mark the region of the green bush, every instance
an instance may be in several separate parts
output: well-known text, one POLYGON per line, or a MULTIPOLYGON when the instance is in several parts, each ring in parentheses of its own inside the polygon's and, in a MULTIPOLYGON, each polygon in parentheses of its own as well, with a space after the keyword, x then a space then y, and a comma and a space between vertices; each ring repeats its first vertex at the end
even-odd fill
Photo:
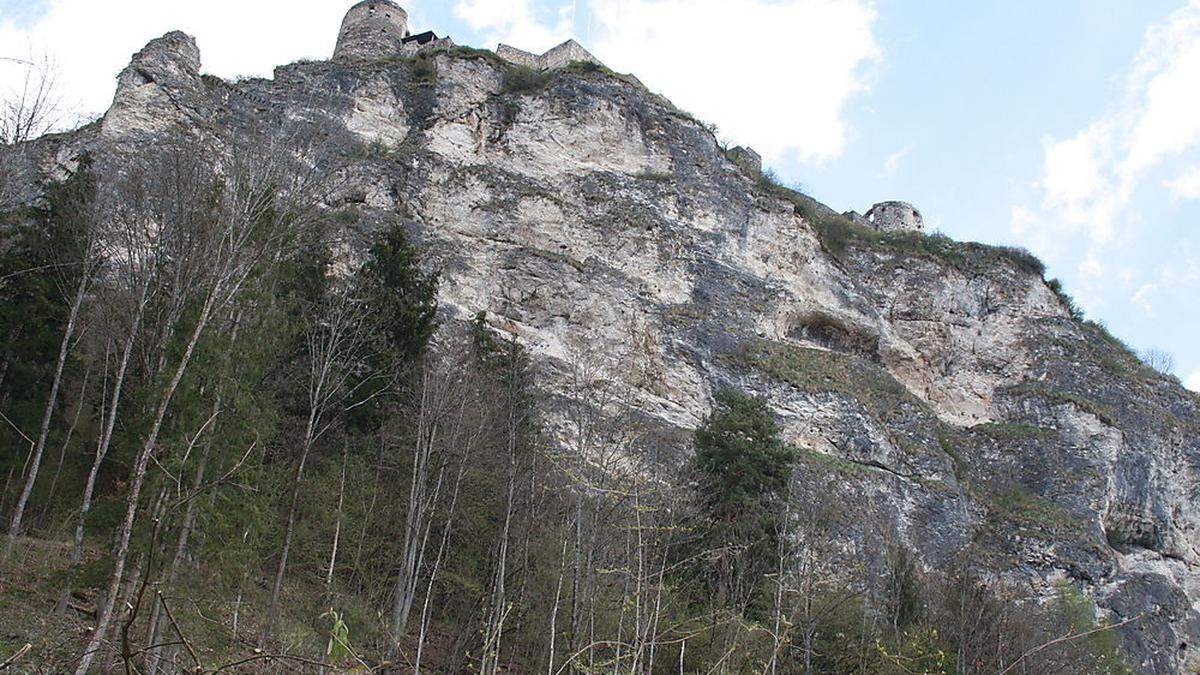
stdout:
POLYGON ((437 79, 437 70, 436 63, 432 55, 426 52, 422 52, 414 59, 412 67, 412 77, 415 82, 422 84, 434 84, 437 79))
POLYGON ((1056 278, 1047 281, 1047 285, 1068 311, 1071 317, 1078 321, 1084 320, 1084 311, 1077 305, 1073 299, 1065 290, 1061 280, 1056 278))
POLYGON ((1020 247, 996 247, 995 251, 1009 260, 1021 271, 1038 276, 1044 276, 1046 269, 1045 264, 1031 252, 1024 248, 1020 247))
POLYGON ((569 71, 583 74, 594 73, 612 73, 612 71, 602 65, 588 61, 578 61, 576 60, 569 63, 565 68, 569 71))
POLYGON ((512 66, 505 71, 502 84, 501 93, 506 94, 522 94, 538 92, 545 88, 553 78, 553 74, 547 71, 543 71, 526 66, 512 66))
POLYGON ((674 180, 674 174, 670 172, 658 172, 647 169, 639 172, 634 176, 640 180, 644 180, 654 182, 670 182, 674 180))
POLYGON ((715 555, 711 576, 718 604, 733 607, 753 606, 764 575, 771 570, 777 555, 784 503, 793 466, 797 460, 796 452, 779 439, 779 428, 765 399, 751 396, 732 388, 724 388, 716 392, 714 410, 695 432, 695 465, 700 491, 698 496, 707 520, 703 546, 715 555))

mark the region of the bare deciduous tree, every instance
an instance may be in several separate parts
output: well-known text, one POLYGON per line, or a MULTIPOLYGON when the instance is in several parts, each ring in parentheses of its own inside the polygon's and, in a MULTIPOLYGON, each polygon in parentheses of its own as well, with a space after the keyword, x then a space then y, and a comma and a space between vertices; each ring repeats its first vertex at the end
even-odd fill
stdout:
POLYGON ((18 204, 21 185, 26 182, 30 171, 25 156, 25 148, 19 146, 49 131, 58 123, 60 114, 56 67, 48 56, 25 59, 0 56, 0 67, 19 68, 21 72, 15 80, 18 84, 0 93, 0 212, 10 210, 18 204))
POLYGON ((124 516, 118 527, 111 572, 96 627, 77 666, 76 675, 85 675, 113 620, 147 470, 175 394, 212 319, 235 302, 251 275, 260 265, 280 259, 299 227, 306 226, 311 208, 311 174, 295 172, 293 149, 262 138, 260 146, 237 148, 225 156, 220 171, 208 171, 202 152, 213 152, 195 139, 183 139, 168 147, 168 168, 199 167, 199 172, 213 177, 207 180, 179 181, 179 189, 157 225, 174 233, 171 244, 180 248, 171 258, 176 267, 161 278, 172 307, 195 306, 194 312, 170 311, 162 335, 182 337, 177 355, 164 338, 159 344, 156 369, 163 375, 154 393, 151 418, 131 469, 124 516))
POLYGON ((75 342, 81 311, 101 262, 94 179, 86 168, 69 180, 56 193, 58 204, 54 216, 58 227, 66 232, 66 249, 54 252, 59 261, 57 278, 62 292, 67 299, 68 313, 63 327, 58 354, 37 437, 32 449, 23 487, 11 515, 4 551, 6 557, 11 555, 22 526, 24 513, 38 476, 53 416, 56 410, 65 367, 72 347, 75 342))
POLYGON ((1150 348, 1140 352, 1139 357, 1143 363, 1164 375, 1171 376, 1175 375, 1176 362, 1174 356, 1168 352, 1157 348, 1150 348))
POLYGON ((57 83, 57 67, 47 55, 24 59, 9 57, 0 57, 0 61, 23 70, 21 76, 16 80, 18 84, 0 95, 0 144, 13 144, 22 143, 38 137, 51 130, 59 121, 61 106, 57 83))
POLYGON ((364 306, 340 288, 322 301, 305 339, 307 363, 306 384, 308 413, 291 487, 291 494, 282 544, 264 624, 260 637, 260 648, 270 637, 291 550, 305 469, 314 446, 340 418, 340 413, 359 402, 350 400, 362 388, 351 383, 356 368, 362 361, 367 343, 364 306))

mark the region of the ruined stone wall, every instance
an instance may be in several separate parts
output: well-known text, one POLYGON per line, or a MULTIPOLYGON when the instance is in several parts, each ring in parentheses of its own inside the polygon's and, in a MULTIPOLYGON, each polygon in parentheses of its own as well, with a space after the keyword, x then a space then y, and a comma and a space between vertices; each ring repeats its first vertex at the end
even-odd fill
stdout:
POLYGON ((529 52, 501 43, 496 50, 497 55, 506 60, 515 64, 532 68, 541 68, 540 57, 529 52))
POLYGON ((593 63, 601 66, 600 61, 574 40, 569 40, 546 52, 541 58, 541 69, 554 69, 564 67, 575 61, 593 63))
POLYGON ((751 148, 743 146, 739 146, 732 149, 728 152, 728 157, 736 164, 753 174, 761 174, 763 167, 762 159, 761 155, 751 148))
POLYGON ((550 70, 564 67, 575 61, 594 63, 598 65, 602 65, 600 61, 574 40, 569 40, 549 50, 540 56, 505 44, 498 45, 496 52, 500 57, 512 63, 540 70, 550 70))
POLYGON ((918 210, 910 204, 897 201, 890 201, 877 204, 866 214, 866 220, 874 227, 882 231, 911 231, 920 232, 924 230, 923 218, 918 210))
POLYGON ((412 42, 403 45, 400 54, 406 57, 414 56, 419 52, 429 49, 446 49, 455 47, 456 45, 450 37, 439 38, 423 44, 419 44, 412 42))

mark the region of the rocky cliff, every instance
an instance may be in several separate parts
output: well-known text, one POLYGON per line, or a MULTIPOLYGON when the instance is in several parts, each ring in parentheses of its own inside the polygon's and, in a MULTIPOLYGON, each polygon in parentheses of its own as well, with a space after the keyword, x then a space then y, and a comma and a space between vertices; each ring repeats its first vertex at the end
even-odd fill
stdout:
MULTIPOLYGON (((200 74, 200 54, 191 38, 174 32, 150 43, 120 76, 115 102, 99 123, 33 143, 24 159, 43 177, 61 176, 87 150, 102 166, 174 129, 209 139, 317 131, 324 161, 338 177, 322 208, 348 216, 345 255, 354 256, 362 231, 398 217, 415 233, 442 276, 441 305, 448 315, 465 319, 484 311, 492 328, 515 337, 533 353, 545 391, 566 395, 573 372, 585 361, 628 389, 659 445, 686 454, 688 433, 707 414, 714 389, 728 383, 768 397, 790 443, 806 450, 797 490, 819 483, 855 495, 860 508, 841 535, 856 552, 878 551, 882 531, 913 548, 926 568, 944 568, 967 552, 1031 598, 1051 598, 1060 582, 1073 584, 1095 600, 1103 618, 1113 623, 1141 617, 1121 629, 1130 663, 1143 672, 1179 672, 1200 655, 1200 514, 1195 497, 1200 469, 1200 401, 1176 383, 1145 367, 1100 327, 1078 320, 1042 277, 1040 264, 1020 252, 911 233, 880 233, 854 225, 808 197, 780 189, 728 157, 708 127, 626 76, 578 64, 514 86, 506 65, 487 52, 459 49, 364 63, 305 62, 279 67, 272 78, 229 82, 200 74)), ((24 198, 36 199, 37 182, 29 182, 24 198)))

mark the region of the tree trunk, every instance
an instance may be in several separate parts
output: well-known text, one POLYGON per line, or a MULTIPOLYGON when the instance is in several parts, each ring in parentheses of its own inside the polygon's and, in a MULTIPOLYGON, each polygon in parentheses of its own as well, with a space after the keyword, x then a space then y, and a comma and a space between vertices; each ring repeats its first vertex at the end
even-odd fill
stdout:
MULTIPOLYGON (((211 450, 211 436, 205 445, 192 482, 190 495, 177 538, 174 552, 168 567, 166 577, 163 585, 169 590, 174 586, 179 570, 186 552, 196 516, 197 504, 195 497, 198 493, 203 482, 211 450)), ((163 628, 162 619, 163 609, 161 603, 156 603, 152 612, 148 632, 149 637, 148 644, 152 646, 162 643, 163 628)), ((149 670, 152 675, 158 672, 160 663, 158 650, 154 649, 147 652, 147 659, 150 664, 149 670)), ((210 420, 219 413, 221 397, 217 396, 214 401, 210 420)), ((175 651, 173 647, 166 651, 167 655, 175 651)))
MULTIPOLYGON (((492 592, 490 617, 485 632, 485 643, 483 657, 482 672, 486 675, 493 675, 499 671, 503 628, 504 621, 507 613, 505 584, 507 572, 506 566, 517 479, 516 452, 516 438, 517 428, 515 410, 509 412, 508 442, 509 470, 510 471, 504 521, 498 546, 497 563, 492 592)), ((508 404, 515 407, 515 401, 508 404)))
POLYGON ((10 523, 4 552, 6 557, 10 556, 21 528, 23 515, 37 478, 52 419, 57 403, 58 394, 66 361, 68 356, 78 317, 88 286, 89 275, 85 272, 79 283, 75 296, 70 307, 67 324, 64 330, 49 394, 45 405, 38 437, 31 453, 31 462, 22 491, 14 508, 10 523))
POLYGON ((54 498, 65 459, 66 453, 78 424, 84 404, 86 400, 87 384, 90 378, 91 370, 90 366, 85 372, 79 392, 79 399, 65 438, 60 447, 60 452, 56 467, 46 499, 46 503, 41 516, 41 520, 44 524, 50 514, 55 502, 54 498))
POLYGON ((473 444, 474 438, 468 437, 459 466, 437 555, 428 582, 422 610, 414 668, 414 672, 419 673, 420 669, 428 624, 430 607, 434 584, 449 545, 449 541, 453 525, 460 494, 461 485, 465 475, 473 444))
POLYGON ((64 610, 71 591, 69 584, 82 559, 86 520, 91 508, 97 476, 101 466, 109 450, 121 401, 126 374, 143 317, 147 298, 149 282, 145 282, 142 287, 138 305, 129 333, 126 337, 116 375, 106 417, 102 411, 102 430, 96 453, 85 486, 79 515, 75 529, 72 549, 69 558, 68 586, 64 590, 60 600, 60 611, 64 610))
MULTIPOLYGON (((422 556, 427 532, 428 510, 432 507, 427 501, 430 464, 433 446, 438 430, 438 421, 429 419, 436 414, 431 398, 435 393, 431 392, 430 375, 427 370, 422 377, 421 409, 418 416, 417 443, 410 487, 409 505, 402 547, 402 559, 394 590, 391 623, 394 644, 398 644, 404 635, 415 594, 419 572, 419 560, 422 556)), ((435 492, 433 502, 438 497, 435 492)))
POLYGON ((117 592, 123 577, 131 538, 141 492, 150 458, 155 449, 170 402, 189 364, 198 342, 206 327, 217 298, 219 289, 214 288, 207 297, 182 355, 172 377, 161 392, 149 433, 136 459, 131 476, 125 516, 120 526, 117 544, 114 551, 114 567, 109 580, 109 591, 98 619, 97 626, 76 670, 76 675, 85 675, 91 663, 93 654, 113 617, 117 592))
POLYGON ((338 553, 343 513, 346 467, 348 455, 348 449, 343 447, 343 460, 340 477, 336 520, 331 549, 330 559, 325 582, 327 598, 332 596, 331 589, 338 553))
POLYGON ((304 469, 314 441, 317 410, 313 408, 310 412, 300 458, 294 476, 283 544, 272 587, 272 591, 259 640, 259 648, 264 649, 273 629, 276 614, 295 528, 295 521, 301 489, 304 469))

